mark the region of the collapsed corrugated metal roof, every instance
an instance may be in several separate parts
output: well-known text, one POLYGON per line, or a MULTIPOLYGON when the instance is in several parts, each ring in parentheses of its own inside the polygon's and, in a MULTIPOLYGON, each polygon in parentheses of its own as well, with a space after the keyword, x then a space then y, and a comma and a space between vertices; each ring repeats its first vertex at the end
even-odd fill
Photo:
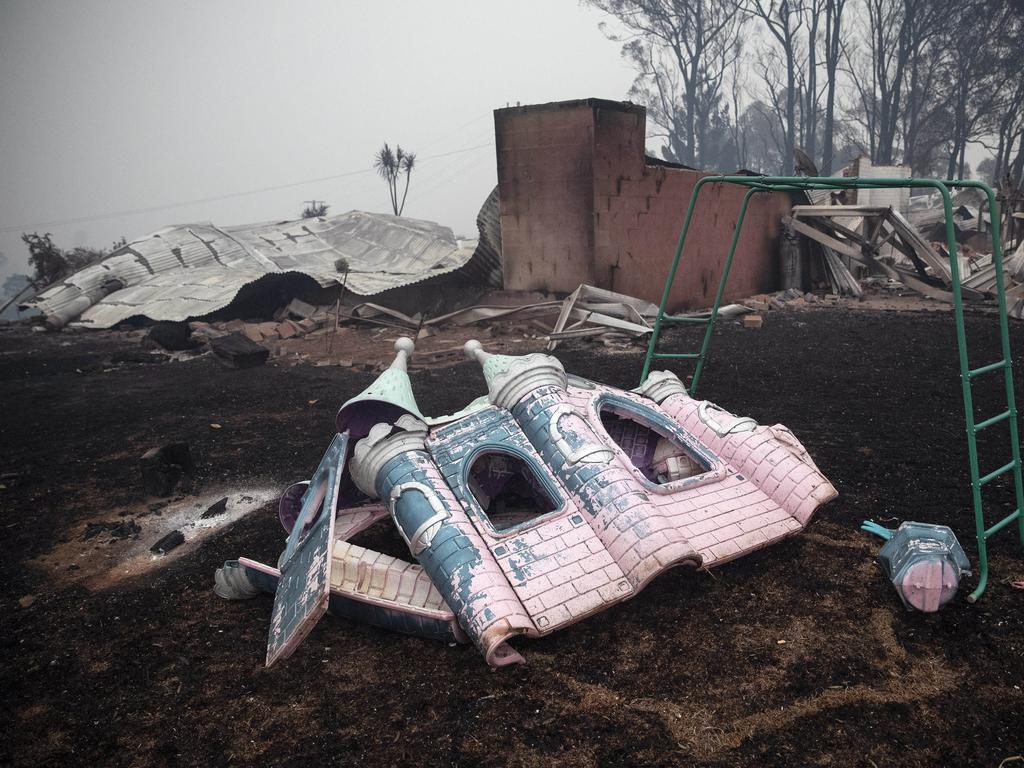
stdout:
MULTIPOLYGON (((108 328, 135 315, 173 322, 203 316, 227 306, 244 286, 271 274, 301 273, 312 278, 325 288, 339 283, 348 265, 347 290, 365 297, 453 272, 468 265, 477 253, 477 240, 458 240, 449 228, 436 223, 397 216, 353 211, 336 216, 221 228, 209 223, 171 226, 127 244, 99 262, 48 288, 26 305, 40 309, 54 328, 70 323, 95 328, 108 328)), ((493 271, 495 254, 489 247, 479 257, 484 272, 493 271)))

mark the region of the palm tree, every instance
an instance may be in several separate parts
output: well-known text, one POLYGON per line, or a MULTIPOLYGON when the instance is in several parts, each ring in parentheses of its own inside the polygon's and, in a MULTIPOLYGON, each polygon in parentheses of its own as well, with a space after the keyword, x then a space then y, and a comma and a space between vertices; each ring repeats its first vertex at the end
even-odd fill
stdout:
POLYGON ((408 191, 411 173, 415 167, 416 153, 406 152, 397 144, 394 152, 386 142, 376 154, 374 160, 374 168, 383 179, 387 182, 393 211, 396 216, 400 216, 403 210, 408 191), (404 189, 400 200, 397 191, 399 179, 404 172, 405 179, 404 189))

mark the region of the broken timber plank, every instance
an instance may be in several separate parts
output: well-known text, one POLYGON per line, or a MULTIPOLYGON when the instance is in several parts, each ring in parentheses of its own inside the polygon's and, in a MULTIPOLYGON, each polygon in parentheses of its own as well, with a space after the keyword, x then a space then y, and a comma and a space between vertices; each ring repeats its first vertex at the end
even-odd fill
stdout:
MULTIPOLYGON (((630 322, 625 320, 580 308, 574 308, 569 314, 574 319, 590 323, 620 330, 639 335, 649 333, 653 330, 649 325, 630 322)), ((552 333, 560 333, 565 327, 553 329, 552 333)))
POLYGON ((832 249, 822 245, 822 250, 827 271, 830 281, 834 281, 839 290, 835 292, 841 295, 852 295, 860 298, 863 294, 863 289, 842 260, 832 249))
MULTIPOLYGON (((563 303, 558 317, 552 331, 553 334, 557 334, 563 331, 569 318, 571 312, 582 291, 584 286, 582 284, 566 298, 563 303)), ((549 341, 546 347, 547 351, 551 351, 555 349, 558 343, 557 338, 549 341)))
POLYGON ((863 261, 864 257, 861 249, 854 247, 848 243, 841 241, 802 221, 791 217, 782 217, 782 223, 787 226, 813 240, 834 250, 847 255, 859 261, 863 261))
POLYGON ((951 281, 951 274, 948 262, 940 256, 920 234, 914 226, 897 211, 890 209, 886 217, 895 228, 899 230, 901 236, 916 252, 919 257, 932 268, 935 273, 948 286, 951 281))
POLYGON ((852 229, 839 224, 833 220, 826 217, 816 217, 815 225, 827 227, 833 235, 839 234, 857 243, 863 247, 867 247, 874 248, 873 240, 852 229))
POLYGON ((885 214, 891 208, 886 206, 835 205, 828 206, 798 205, 792 208, 794 217, 803 217, 807 216, 816 217, 865 217, 885 214))

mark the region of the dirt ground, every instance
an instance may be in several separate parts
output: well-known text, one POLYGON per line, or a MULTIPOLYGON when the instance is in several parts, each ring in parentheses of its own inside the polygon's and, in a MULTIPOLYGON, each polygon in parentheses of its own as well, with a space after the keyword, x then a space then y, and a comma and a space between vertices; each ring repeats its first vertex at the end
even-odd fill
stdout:
MULTIPOLYGON (((337 406, 373 378, 359 367, 270 366, 250 371, 229 371, 209 356, 179 362, 141 363, 136 342, 104 333, 31 334, 23 329, 0 331, 1 495, 0 764, 122 766, 318 765, 673 766, 994 766, 1024 751, 1024 596, 1008 582, 1024 578, 1020 547, 1009 530, 992 540, 992 585, 977 606, 960 599, 937 615, 907 613, 872 561, 880 543, 856 528, 867 517, 891 525, 903 519, 951 524, 976 562, 953 326, 950 315, 839 309, 771 312, 760 331, 721 322, 700 394, 735 412, 791 427, 841 493, 803 534, 709 573, 671 570, 633 600, 547 638, 518 644, 528 663, 491 672, 472 646, 453 647, 325 618, 292 658, 268 671, 262 667, 271 599, 223 602, 211 590, 215 567, 241 554, 274 563, 283 543, 272 497, 289 483, 309 476, 328 444, 337 406), (137 460, 146 449, 173 440, 189 441, 198 471, 191 493, 163 502, 143 496, 137 460), (169 527, 183 528, 189 543, 161 559, 147 549, 169 527), (229 497, 228 518, 203 528, 195 519, 219 497, 229 497)), ((451 412, 484 390, 479 368, 465 363, 412 374, 420 405, 428 412, 451 412)), ((568 370, 620 386, 635 386, 643 355, 577 342, 558 351, 568 370)), ((969 319, 975 366, 997 359, 993 317, 969 319)), ((996 379, 986 376, 976 391, 977 412, 988 417, 1004 409, 996 379)), ((982 468, 1002 465, 1009 455, 1004 431, 982 446, 982 468)), ((1010 512, 1010 486, 992 483, 992 514, 1010 512)), ((385 552, 402 544, 383 526, 363 536, 385 552)), ((1024 324, 1014 324, 1013 346, 1024 359, 1024 324)), ((686 352, 694 337, 681 331, 668 345, 686 352)), ((1017 392, 1024 395, 1024 368, 1017 362, 1017 392)))

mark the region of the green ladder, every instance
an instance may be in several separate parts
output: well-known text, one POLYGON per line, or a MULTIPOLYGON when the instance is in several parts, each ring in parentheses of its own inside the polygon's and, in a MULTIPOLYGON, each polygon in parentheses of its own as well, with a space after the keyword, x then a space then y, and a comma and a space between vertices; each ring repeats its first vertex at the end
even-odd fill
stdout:
POLYGON ((962 290, 952 212, 951 189, 978 188, 986 194, 992 222, 999 222, 998 206, 992 189, 984 182, 969 180, 902 179, 814 177, 733 176, 705 176, 697 181, 691 197, 664 289, 643 366, 641 384, 646 381, 655 360, 683 360, 696 361, 689 392, 694 395, 699 383, 750 199, 758 192, 898 188, 931 188, 941 193, 944 210, 956 329, 980 572, 979 583, 967 599, 974 603, 987 587, 989 572, 987 541, 999 531, 1017 521, 1020 540, 1024 547, 1024 488, 1017 409, 1015 403, 1001 245, 997 226, 992 227, 992 255, 995 272, 1002 359, 972 369, 969 365, 963 311, 962 290), (746 187, 711 310, 703 316, 679 316, 666 314, 670 293, 675 281, 699 194, 704 187, 713 184, 731 184, 746 187), (977 433, 1008 420, 1011 443, 1011 460, 985 475, 981 475, 977 446, 977 433), (976 423, 974 416, 972 383, 976 377, 1002 371, 1006 397, 1006 410, 976 423), (986 526, 981 489, 993 480, 1013 472, 1016 510, 990 526, 986 526), (665 323, 686 323, 706 326, 699 351, 691 353, 658 352, 656 348, 665 323))

